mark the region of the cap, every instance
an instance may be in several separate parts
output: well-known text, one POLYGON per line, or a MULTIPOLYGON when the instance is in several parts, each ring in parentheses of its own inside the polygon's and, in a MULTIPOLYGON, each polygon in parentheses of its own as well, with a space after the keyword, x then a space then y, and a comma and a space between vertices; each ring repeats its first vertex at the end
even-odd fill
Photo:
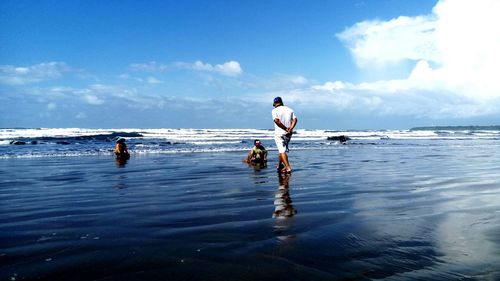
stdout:
POLYGON ((283 103, 282 100, 282 98, 278 96, 279 97, 275 97, 273 102, 274 104, 279 103, 283 103))

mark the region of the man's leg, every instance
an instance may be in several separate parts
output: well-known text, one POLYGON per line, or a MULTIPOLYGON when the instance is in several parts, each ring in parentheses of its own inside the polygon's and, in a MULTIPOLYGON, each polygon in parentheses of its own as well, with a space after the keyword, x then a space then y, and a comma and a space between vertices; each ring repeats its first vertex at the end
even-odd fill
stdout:
POLYGON ((281 166, 283 162, 282 158, 281 151, 284 151, 284 148, 282 139, 280 136, 276 136, 276 134, 274 138, 275 140, 276 146, 278 150, 278 158, 277 171, 280 172, 281 172, 282 168, 282 166, 281 166))
POLYGON ((289 149, 288 146, 291 139, 291 137, 289 136, 283 136, 283 144, 285 149, 284 152, 282 156, 283 162, 285 165, 285 172, 290 173, 292 170, 288 160, 288 155, 287 153, 289 149))
POLYGON ((290 137, 286 136, 275 136, 275 141, 278 149, 279 155, 278 159, 279 159, 277 170, 280 171, 282 170, 281 166, 283 162, 284 167, 285 165, 284 169, 287 173, 291 172, 291 168, 289 163, 287 154, 288 148, 288 144, 290 140, 290 137))
POLYGON ((291 170, 292 170, 288 160, 288 156, 287 153, 280 153, 279 159, 280 157, 280 162, 284 163, 285 167, 285 171, 287 172, 291 172, 291 170))
POLYGON ((280 172, 282 169, 283 160, 282 153, 279 153, 278 157, 278 161, 277 170, 280 172))

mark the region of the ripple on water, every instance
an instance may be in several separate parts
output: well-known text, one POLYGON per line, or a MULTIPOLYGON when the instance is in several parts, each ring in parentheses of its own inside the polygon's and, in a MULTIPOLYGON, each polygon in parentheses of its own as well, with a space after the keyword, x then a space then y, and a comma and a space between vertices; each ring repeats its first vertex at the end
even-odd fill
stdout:
POLYGON ((380 279, 399 280, 414 279, 418 280, 495 279, 499 273, 500 241, 500 180, 495 147, 481 147, 473 150, 442 145, 437 150, 423 153, 425 146, 400 145, 396 148, 375 145, 326 150, 291 151, 290 157, 295 172, 287 178, 277 176, 273 162, 268 169, 255 170, 241 163, 242 153, 199 154, 137 157, 118 167, 110 157, 90 157, 79 159, 32 159, 0 160, 0 195, 2 215, 0 219, 1 261, 0 279, 74 279, 77 271, 79 280, 139 280, 165 278, 172 280, 200 279, 209 280, 273 280, 278 277, 293 280, 361 280, 380 279), (293 210, 279 216, 277 210, 293 210), (485 159, 470 156, 476 155, 490 155, 485 159))

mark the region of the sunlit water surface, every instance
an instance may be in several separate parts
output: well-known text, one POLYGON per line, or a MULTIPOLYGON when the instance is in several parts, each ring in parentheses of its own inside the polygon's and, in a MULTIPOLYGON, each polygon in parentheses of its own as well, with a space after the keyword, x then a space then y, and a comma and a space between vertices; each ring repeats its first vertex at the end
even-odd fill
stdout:
POLYGON ((112 156, 9 158, 0 160, 0 280, 375 280, 500 280, 500 143, 496 140, 411 140, 389 144, 336 145, 326 149, 292 149, 290 157, 294 170, 291 176, 279 176, 275 171, 276 151, 271 151, 269 167, 255 170, 241 162, 247 152, 192 153, 135 155, 126 163, 117 163, 112 156))

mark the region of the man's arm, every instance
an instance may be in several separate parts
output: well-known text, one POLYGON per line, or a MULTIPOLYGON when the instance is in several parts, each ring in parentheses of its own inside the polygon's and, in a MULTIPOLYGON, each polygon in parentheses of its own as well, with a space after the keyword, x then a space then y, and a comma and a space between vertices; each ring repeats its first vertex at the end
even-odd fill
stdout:
POLYGON ((277 126, 286 131, 289 129, 283 124, 282 123, 279 118, 275 118, 274 121, 277 126))
POLYGON ((247 163, 249 163, 251 159, 253 150, 250 150, 247 156, 243 161, 247 163))
POLYGON ((291 133, 295 127, 297 123, 297 119, 295 116, 292 121, 292 123, 289 129, 290 131, 291 133))
POLYGON ((293 132, 293 130, 297 123, 297 119, 295 116, 292 121, 292 123, 290 127, 286 129, 287 132, 290 136, 293 132))

